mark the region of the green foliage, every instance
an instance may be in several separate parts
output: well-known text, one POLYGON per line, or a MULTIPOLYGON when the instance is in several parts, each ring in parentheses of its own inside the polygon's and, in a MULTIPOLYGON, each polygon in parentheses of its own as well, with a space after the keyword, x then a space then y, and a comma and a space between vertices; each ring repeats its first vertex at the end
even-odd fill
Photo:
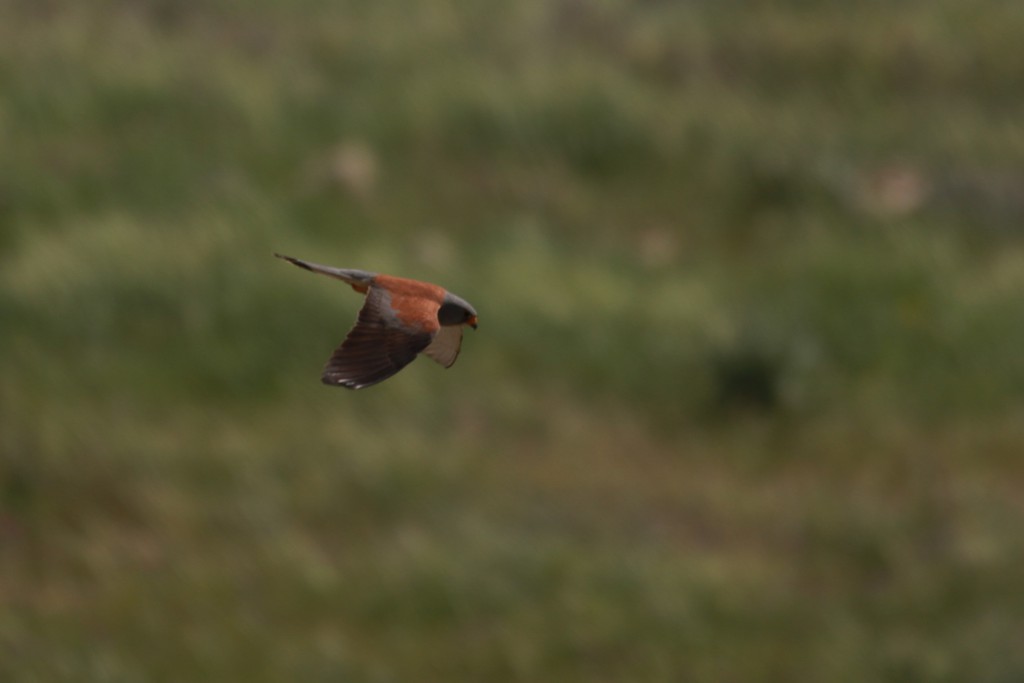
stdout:
POLYGON ((1024 368, 1024 177, 1022 13, 1013 2, 687 2, 325 2, 102 0, 86 3, 13 1, 0 7, 0 681, 250 680, 581 681, 1010 681, 1024 676, 1021 523, 1024 368), (482 322, 449 372, 421 360, 379 388, 353 393, 320 386, 319 370, 361 304, 352 291, 274 260, 273 252, 436 281, 475 304, 482 322))

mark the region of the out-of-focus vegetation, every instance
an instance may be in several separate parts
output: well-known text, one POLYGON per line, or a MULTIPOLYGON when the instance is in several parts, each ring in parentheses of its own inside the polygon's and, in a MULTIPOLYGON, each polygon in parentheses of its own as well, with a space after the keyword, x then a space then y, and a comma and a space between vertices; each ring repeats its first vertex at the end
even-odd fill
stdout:
POLYGON ((1024 673, 1024 5, 998 0, 691 2, 557 0, 553 2, 10 0, 0 4, 0 681, 1017 681, 1024 673), (348 288, 273 260, 271 252, 436 281, 474 303, 482 322, 449 372, 421 359, 386 384, 356 393, 320 386, 319 369, 362 303, 348 288))

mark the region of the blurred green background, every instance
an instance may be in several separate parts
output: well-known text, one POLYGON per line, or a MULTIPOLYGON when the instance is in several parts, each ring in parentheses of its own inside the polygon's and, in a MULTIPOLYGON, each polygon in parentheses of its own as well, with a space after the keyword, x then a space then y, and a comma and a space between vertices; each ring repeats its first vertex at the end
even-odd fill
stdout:
POLYGON ((1021 681, 1024 672, 1024 4, 1000 0, 813 1, 415 0, 8 0, 0 5, 0 681, 1021 681), (318 373, 362 305, 350 289, 272 258, 274 250, 319 262, 433 280, 473 302, 482 322, 449 372, 423 359, 382 385, 359 393, 321 386, 318 373))

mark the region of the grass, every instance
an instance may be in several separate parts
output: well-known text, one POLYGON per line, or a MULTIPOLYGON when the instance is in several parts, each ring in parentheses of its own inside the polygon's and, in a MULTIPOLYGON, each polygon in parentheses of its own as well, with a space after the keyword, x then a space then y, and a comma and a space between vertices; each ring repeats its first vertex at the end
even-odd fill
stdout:
POLYGON ((0 9, 0 577, 0 679, 7 681, 263 680, 440 681, 1012 681, 1022 676, 1022 558, 1024 275, 1020 53, 1016 44, 1024 18, 1012 2, 926 2, 594 3, 230 2, 12 2, 0 9), (273 252, 437 281, 474 303, 482 322, 449 372, 421 360, 374 390, 352 393, 320 386, 318 372, 360 307, 357 295, 274 260, 273 252))

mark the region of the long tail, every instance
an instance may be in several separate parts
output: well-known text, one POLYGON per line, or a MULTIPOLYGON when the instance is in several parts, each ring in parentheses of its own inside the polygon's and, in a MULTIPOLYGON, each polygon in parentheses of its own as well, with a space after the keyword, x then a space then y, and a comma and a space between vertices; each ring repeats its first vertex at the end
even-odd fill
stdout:
POLYGON ((357 291, 365 293, 376 277, 376 273, 354 269, 342 269, 313 263, 276 253, 274 255, 304 269, 344 281, 357 291))

